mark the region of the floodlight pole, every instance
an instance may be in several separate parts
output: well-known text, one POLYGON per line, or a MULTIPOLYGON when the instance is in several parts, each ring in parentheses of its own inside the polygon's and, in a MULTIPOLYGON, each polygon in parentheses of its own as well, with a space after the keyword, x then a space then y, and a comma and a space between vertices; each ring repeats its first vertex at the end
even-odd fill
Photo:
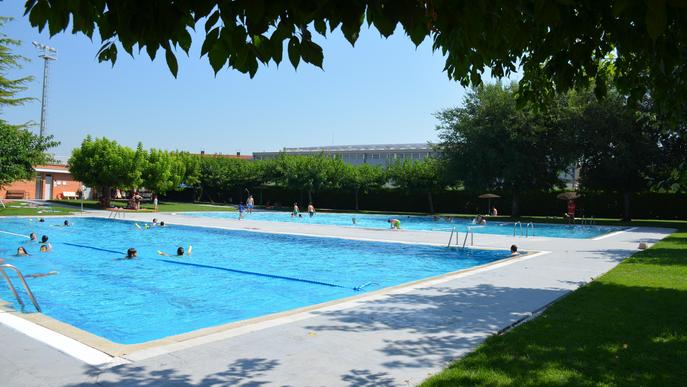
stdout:
POLYGON ((43 86, 42 91, 41 108, 40 131, 40 137, 44 136, 46 128, 47 112, 47 101, 46 101, 48 85, 48 77, 49 61, 57 59, 57 49, 35 41, 32 42, 34 46, 42 52, 39 57, 44 59, 43 86))

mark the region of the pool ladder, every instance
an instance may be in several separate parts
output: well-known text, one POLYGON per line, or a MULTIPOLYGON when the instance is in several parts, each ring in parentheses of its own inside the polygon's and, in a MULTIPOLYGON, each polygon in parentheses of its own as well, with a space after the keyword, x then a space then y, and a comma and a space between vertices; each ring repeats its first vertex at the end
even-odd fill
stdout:
MULTIPOLYGON (((462 247, 463 248, 465 248, 467 243, 468 236, 470 236, 470 240, 471 244, 469 245, 473 246, 474 244, 474 232, 473 232, 471 227, 467 227, 467 229, 462 247)), ((451 241, 452 243, 454 232, 456 236, 455 241, 456 239, 456 245, 458 244, 459 238, 459 233, 455 231, 455 227, 453 227, 450 235, 447 247, 451 248, 451 241)))
POLYGON ((110 210, 108 217, 108 219, 116 219, 118 216, 123 219, 125 218, 126 211, 122 210, 110 210))
POLYGON ((530 222, 525 225, 524 231, 523 232, 523 227, 521 222, 519 221, 515 223, 514 222, 513 234, 514 238, 517 234, 517 231, 519 231, 519 236, 522 237, 526 237, 526 238, 530 236, 530 232, 529 231, 531 227, 531 236, 535 236, 534 228, 535 229, 533 222, 530 222))
POLYGON ((4 278, 13 294, 22 308, 25 306, 18 293, 14 285, 4 269, 10 269, 14 271, 22 283, 25 290, 32 302, 37 311, 41 313, 41 309, 37 301, 25 279, 20 270, 16 267, 10 264, 2 264, 0 267, 0 273, 4 278))

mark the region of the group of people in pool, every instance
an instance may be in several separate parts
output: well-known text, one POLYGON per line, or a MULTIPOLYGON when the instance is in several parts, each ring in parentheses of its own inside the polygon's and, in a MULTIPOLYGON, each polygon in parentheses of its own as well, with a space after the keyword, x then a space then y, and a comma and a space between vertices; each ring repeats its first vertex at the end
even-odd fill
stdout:
MULTIPOLYGON (((300 209, 297 202, 294 202, 293 207, 293 209, 291 213, 291 218, 295 217, 302 218, 302 214, 300 213, 300 209)), ((313 217, 316 213, 315 206, 311 203, 309 203, 307 207, 307 211, 309 215, 309 217, 313 217)))
MULTIPOLYGON (((158 250, 156 254, 163 256, 183 256, 185 255, 190 256, 192 252, 192 247, 193 246, 189 245, 187 250, 180 246, 176 249, 176 254, 168 254, 162 251, 158 250)), ((133 259, 138 257, 138 252, 136 248, 132 247, 127 250, 125 259, 133 259)))
MULTIPOLYGON (((178 247, 175 254, 168 254, 159 250, 157 251, 158 255, 165 256, 181 256, 186 255, 190 256, 192 251, 192 247, 193 246, 189 245, 186 251, 182 246, 178 247)), ((166 227, 165 221, 160 221, 159 222, 157 218, 153 218, 151 224, 145 224, 144 228, 148 229, 152 227, 166 227)), ((138 257, 138 252, 136 248, 132 247, 127 250, 124 259, 133 259, 138 257)), ((136 223, 135 224, 140 230, 141 226, 136 223)))
MULTIPOLYGON (((52 245, 48 242, 49 238, 47 235, 43 235, 39 241, 36 234, 33 232, 29 234, 29 238, 30 242, 40 243, 39 252, 46 253, 52 251, 52 245)), ((17 248, 16 256, 28 256, 30 255, 25 246, 21 246, 17 248)))

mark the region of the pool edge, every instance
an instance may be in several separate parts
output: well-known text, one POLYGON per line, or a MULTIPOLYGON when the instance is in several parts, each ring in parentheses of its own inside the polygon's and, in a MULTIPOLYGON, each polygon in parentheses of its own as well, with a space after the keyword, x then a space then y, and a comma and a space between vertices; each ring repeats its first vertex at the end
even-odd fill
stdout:
MULTIPOLYGON (((404 283, 361 294, 257 317, 199 329, 180 334, 135 344, 119 344, 41 313, 27 314, 5 307, 0 312, 9 314, 46 329, 55 334, 67 337, 115 359, 140 360, 163 354, 260 330, 312 317, 313 313, 331 309, 335 310, 353 307, 358 303, 405 292, 430 285, 443 283, 466 276, 475 274, 550 253, 549 251, 530 251, 523 255, 508 257, 477 266, 404 283)), ((28 335, 49 345, 47 341, 33 335, 28 335)), ((70 352, 52 345, 57 349, 69 354, 70 352)), ((27 333, 15 328, 23 333, 27 333)))

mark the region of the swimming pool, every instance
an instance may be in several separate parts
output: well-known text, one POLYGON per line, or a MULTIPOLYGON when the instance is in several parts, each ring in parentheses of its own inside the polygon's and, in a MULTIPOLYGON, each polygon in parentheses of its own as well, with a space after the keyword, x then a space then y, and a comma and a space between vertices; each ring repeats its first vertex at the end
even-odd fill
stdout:
MULTIPOLYGON (((39 246, 20 236, 0 233, 0 257, 19 268, 25 275, 55 271, 59 274, 27 280, 46 315, 117 343, 134 344, 222 324, 329 301, 491 262, 508 256, 506 251, 449 249, 440 247, 298 236, 183 226, 139 228, 132 222, 91 218, 74 218, 72 227, 61 227, 62 219, 47 219, 43 224, 24 218, 0 218, 0 231, 27 235, 31 232, 49 236, 54 250, 49 253, 38 253, 39 246), (192 256, 166 257, 158 255, 158 250, 173 254, 178 246, 193 245, 192 256), (122 260, 128 247, 137 247, 139 259, 122 260), (18 246, 25 246, 31 255, 27 257, 13 256, 18 246)), ((19 308, 7 287, 3 283, 0 287, 0 298, 19 308)), ((22 292, 27 312, 34 311, 26 295, 22 292)))
MULTIPOLYGON (((457 232, 465 232, 469 226, 474 233, 505 235, 513 235, 514 229, 514 223, 488 220, 486 225, 475 225, 466 219, 454 218, 449 222, 442 218, 435 218, 428 216, 387 215, 339 213, 318 213, 311 218, 306 212, 302 218, 292 217, 289 212, 267 211, 258 211, 251 214, 245 214, 245 219, 264 221, 272 221, 296 223, 332 225, 366 228, 389 228, 388 219, 393 218, 401 220, 401 228, 409 230, 432 231, 445 231, 449 232, 455 227, 457 232), (352 223, 355 217, 355 224, 352 223)), ((522 224, 522 232, 530 235, 563 238, 592 238, 609 232, 622 230, 622 227, 587 225, 540 224, 534 224, 534 232, 532 229, 526 230, 526 224, 522 224)), ((238 213, 218 212, 190 212, 183 215, 204 217, 238 219, 238 213)), ((516 232, 520 236, 520 227, 516 232)))

